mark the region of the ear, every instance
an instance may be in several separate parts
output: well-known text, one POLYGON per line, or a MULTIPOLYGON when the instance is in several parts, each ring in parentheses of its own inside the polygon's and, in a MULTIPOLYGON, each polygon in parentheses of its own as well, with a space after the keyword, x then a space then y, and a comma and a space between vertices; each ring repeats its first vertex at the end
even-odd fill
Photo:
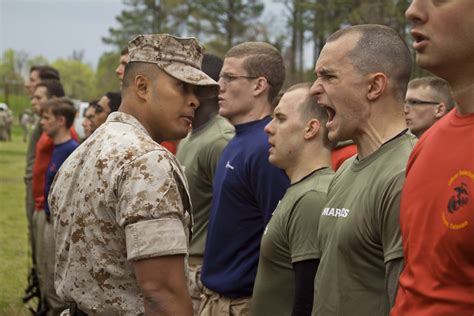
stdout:
POLYGON ((443 103, 439 103, 441 104, 436 105, 434 112, 435 116, 436 119, 440 119, 442 117, 447 113, 447 109, 445 104, 443 103))
POLYGON ((311 119, 311 120, 307 122, 304 131, 304 138, 305 140, 309 140, 317 136, 321 128, 321 125, 319 120, 315 119, 311 119))
POLYGON ((258 77, 256 83, 254 87, 254 96, 258 96, 268 90, 268 86, 269 84, 266 78, 262 77, 258 77))
POLYGON ((373 101, 379 98, 384 92, 387 86, 388 80, 388 79, 385 74, 381 73, 375 73, 370 76, 368 89, 367 92, 367 96, 368 100, 373 101))
POLYGON ((150 91, 150 85, 151 83, 149 79, 143 75, 140 74, 135 76, 134 81, 133 89, 138 98, 142 100, 146 100, 150 91))
POLYGON ((65 126, 66 124, 66 120, 65 116, 59 115, 60 116, 56 116, 56 120, 61 124, 59 125, 65 126))

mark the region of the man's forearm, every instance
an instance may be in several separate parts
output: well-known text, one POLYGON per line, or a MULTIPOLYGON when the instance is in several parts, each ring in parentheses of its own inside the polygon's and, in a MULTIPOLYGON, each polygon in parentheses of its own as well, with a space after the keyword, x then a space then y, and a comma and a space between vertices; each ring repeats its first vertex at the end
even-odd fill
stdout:
POLYGON ((155 292, 144 293, 144 299, 145 315, 149 316, 154 315, 192 315, 193 313, 192 304, 191 299, 187 291, 179 291, 185 293, 174 293, 171 291, 163 291, 155 292))
POLYGON ((403 258, 399 258, 390 261, 385 264, 385 285, 390 304, 391 308, 394 304, 395 300, 397 294, 399 278, 404 266, 404 262, 403 258))

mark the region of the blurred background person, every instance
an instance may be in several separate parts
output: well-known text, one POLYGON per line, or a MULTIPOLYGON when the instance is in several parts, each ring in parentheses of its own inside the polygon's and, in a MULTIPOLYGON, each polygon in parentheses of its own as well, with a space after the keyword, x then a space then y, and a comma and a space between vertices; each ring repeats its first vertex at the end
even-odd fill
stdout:
POLYGON ((423 134, 428 129, 451 110, 455 106, 455 102, 451 94, 449 84, 443 79, 436 77, 424 77, 414 79, 409 82, 405 102, 405 113, 407 125, 411 132, 420 139, 423 134))

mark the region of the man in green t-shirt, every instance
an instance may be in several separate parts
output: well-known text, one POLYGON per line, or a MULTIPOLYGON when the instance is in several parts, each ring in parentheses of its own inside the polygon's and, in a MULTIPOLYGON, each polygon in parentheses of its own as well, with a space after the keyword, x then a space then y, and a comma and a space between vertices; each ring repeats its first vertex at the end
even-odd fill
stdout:
POLYGON ((351 138, 357 146, 358 155, 346 161, 336 173, 329 188, 326 204, 320 217, 317 242, 323 253, 315 280, 313 315, 388 315, 396 294, 398 278, 403 266, 403 257, 399 221, 400 194, 405 177, 405 166, 417 138, 408 132, 404 116, 404 98, 411 73, 411 56, 407 46, 394 29, 379 25, 357 25, 340 30, 329 37, 316 63, 315 71, 318 78, 311 89, 319 104, 327 110, 329 117, 327 124, 330 141, 343 141, 351 138))
POLYGON ((326 128, 327 114, 308 93, 312 83, 296 85, 288 89, 275 109, 272 121, 264 128, 269 137, 270 148, 269 155, 269 162, 284 170, 291 181, 291 185, 278 205, 264 231, 261 243, 259 263, 252 299, 251 315, 310 315, 312 306, 314 278, 321 253, 313 241, 317 233, 317 226, 322 209, 326 200, 327 189, 333 176, 331 165, 331 147, 326 128))
MULTIPOLYGON (((182 165, 189 184, 190 195, 193 207, 193 214, 194 222, 192 238, 189 249, 189 270, 188 287, 193 303, 194 315, 198 312, 203 292, 203 288, 200 278, 203 257, 209 219, 209 215, 212 199, 212 186, 216 166, 223 149, 234 135, 234 127, 224 118, 217 114, 218 108, 217 96, 213 98, 202 99, 200 107, 196 110, 190 133, 180 143, 177 150, 176 157, 182 165)), ((209 54, 205 54, 202 63, 202 70, 217 82, 223 63, 222 58, 209 54)))

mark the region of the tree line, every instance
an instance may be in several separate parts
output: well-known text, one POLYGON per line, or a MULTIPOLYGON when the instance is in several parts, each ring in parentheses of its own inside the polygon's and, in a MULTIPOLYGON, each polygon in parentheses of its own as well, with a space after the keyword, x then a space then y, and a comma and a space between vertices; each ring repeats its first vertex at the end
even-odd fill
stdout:
MULTIPOLYGON (((118 82, 114 72, 118 62, 119 53, 136 34, 153 33, 167 33, 179 36, 194 36, 206 44, 207 51, 222 57, 229 48, 243 41, 266 41, 278 48, 282 53, 287 63, 288 72, 286 85, 313 79, 313 71, 314 63, 328 36, 338 29, 347 25, 374 23, 387 25, 397 30, 410 46, 411 42, 408 32, 408 26, 404 13, 411 0, 225 0, 123 0, 125 8, 116 18, 119 26, 109 28, 109 35, 102 38, 103 42, 113 47, 113 52, 106 52, 101 56, 96 71, 82 61, 82 53, 74 52, 70 58, 53 61, 51 65, 60 71, 66 92, 70 97, 85 100, 90 100, 98 97, 106 91, 118 90, 118 82), (270 12, 265 21, 263 15, 265 5, 279 4, 280 12, 270 12), (275 24, 283 25, 282 29, 275 28, 275 24)), ((22 81, 23 68, 33 64, 45 64, 49 62, 42 56, 28 57, 26 53, 8 50, 3 55, 0 65, 0 87, 5 87, 5 83, 22 81)), ((413 76, 420 76, 424 72, 416 67, 413 76)))

